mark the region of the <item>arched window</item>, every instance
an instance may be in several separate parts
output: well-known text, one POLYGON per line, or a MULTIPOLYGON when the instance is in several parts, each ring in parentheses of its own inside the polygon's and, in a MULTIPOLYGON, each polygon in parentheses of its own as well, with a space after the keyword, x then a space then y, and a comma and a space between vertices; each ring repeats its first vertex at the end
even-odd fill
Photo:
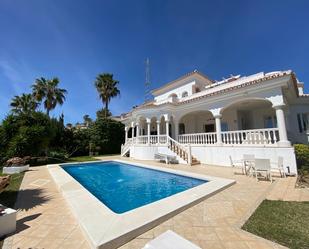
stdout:
POLYGON ((197 93, 201 91, 200 90, 197 86, 195 89, 196 94, 197 93))
POLYGON ((187 97, 188 96, 188 92, 186 91, 182 93, 182 98, 187 97))
POLYGON ((178 97, 177 94, 173 93, 171 94, 170 94, 168 98, 171 98, 171 102, 177 102, 178 101, 178 97))
POLYGON ((168 96, 170 99, 172 97, 173 98, 177 98, 177 94, 173 93, 168 96))

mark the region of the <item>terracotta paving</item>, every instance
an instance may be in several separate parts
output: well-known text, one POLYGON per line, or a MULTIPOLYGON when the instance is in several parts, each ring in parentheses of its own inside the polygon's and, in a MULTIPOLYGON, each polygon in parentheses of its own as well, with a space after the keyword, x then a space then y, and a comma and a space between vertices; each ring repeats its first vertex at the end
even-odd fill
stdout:
MULTIPOLYGON (((215 176, 236 179, 237 183, 232 186, 188 209, 180 213, 122 246, 121 249, 140 249, 150 240, 170 229, 204 249, 261 249, 286 248, 241 230, 242 225, 263 199, 304 200, 309 200, 308 189, 294 189, 295 178, 278 179, 272 184, 262 181, 258 182, 253 178, 237 174, 230 168, 201 165, 189 167, 184 165, 167 166, 161 163, 147 162, 149 164, 165 167, 171 167, 186 171, 215 176)), ((35 248, 43 249, 56 248, 90 248, 76 220, 71 213, 69 207, 58 190, 45 167, 35 167, 26 173, 23 181, 16 205, 19 210, 18 215, 17 232, 5 240, 4 249, 18 248, 22 249, 35 248)))

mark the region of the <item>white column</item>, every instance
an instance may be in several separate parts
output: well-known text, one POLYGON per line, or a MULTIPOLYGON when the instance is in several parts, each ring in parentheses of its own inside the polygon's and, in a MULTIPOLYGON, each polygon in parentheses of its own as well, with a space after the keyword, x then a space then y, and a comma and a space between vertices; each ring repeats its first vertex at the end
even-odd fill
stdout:
POLYGON ((140 131, 139 123, 137 121, 136 126, 136 143, 139 144, 140 143, 139 139, 140 131))
POLYGON ((157 143, 159 144, 160 130, 160 120, 157 120, 157 143))
POLYGON ((179 124, 178 120, 175 119, 174 121, 175 131, 175 140, 178 141, 179 129, 179 124))
POLYGON ((125 144, 127 142, 128 138, 128 128, 126 125, 125 130, 125 144))
POLYGON ((279 134, 279 140, 278 145, 283 147, 287 146, 291 146, 291 144, 289 140, 288 142, 287 132, 286 128, 284 111, 283 109, 285 105, 284 104, 280 105, 277 105, 272 107, 276 110, 277 126, 278 124, 279 134))
POLYGON ((169 122, 168 118, 165 122, 166 126, 166 136, 169 136, 169 122))
POLYGON ((221 129, 221 119, 222 115, 220 114, 218 114, 213 117, 215 117, 216 131, 217 140, 217 144, 222 144, 221 129))
POLYGON ((136 123, 136 137, 139 137, 140 135, 140 127, 139 123, 136 123))
POLYGON ((150 131, 151 127, 150 129, 151 122, 151 119, 146 119, 147 125, 147 143, 150 144, 150 131))
POLYGON ((135 126, 134 122, 131 122, 132 134, 132 143, 135 143, 134 136, 134 130, 135 126))

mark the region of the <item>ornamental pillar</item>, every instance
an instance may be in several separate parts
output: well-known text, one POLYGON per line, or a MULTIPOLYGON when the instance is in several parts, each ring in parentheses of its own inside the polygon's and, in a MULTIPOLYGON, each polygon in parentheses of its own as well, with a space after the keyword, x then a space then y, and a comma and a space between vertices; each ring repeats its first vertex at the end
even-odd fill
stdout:
POLYGON ((131 122, 132 134, 132 143, 135 143, 135 138, 134 140, 135 136, 134 137, 135 133, 134 135, 135 132, 134 129, 135 131, 135 123, 133 122, 131 122))
POLYGON ((285 104, 280 104, 282 105, 277 105, 272 107, 276 110, 277 125, 279 130, 279 140, 278 145, 283 147, 290 146, 291 146, 290 140, 289 142, 288 140, 286 126, 285 120, 285 116, 283 108, 284 108, 285 104))
POLYGON ((174 121, 175 131, 175 140, 178 141, 179 129, 179 124, 178 120, 175 119, 174 121))
POLYGON ((215 117, 216 131, 217 140, 217 144, 220 144, 218 145, 222 144, 221 126, 221 121, 222 115, 220 114, 218 114, 213 117, 215 117))
POLYGON ((169 136, 169 122, 168 118, 165 122, 166 126, 166 136, 169 136))
POLYGON ((147 143, 150 144, 150 131, 151 127, 150 129, 151 125, 150 127, 151 123, 151 119, 146 118, 148 119, 146 119, 147 127, 147 143))
POLYGON ((126 125, 125 130, 125 144, 127 142, 128 138, 128 128, 126 125))
POLYGON ((157 120, 157 142, 159 145, 160 131, 160 120, 157 120))

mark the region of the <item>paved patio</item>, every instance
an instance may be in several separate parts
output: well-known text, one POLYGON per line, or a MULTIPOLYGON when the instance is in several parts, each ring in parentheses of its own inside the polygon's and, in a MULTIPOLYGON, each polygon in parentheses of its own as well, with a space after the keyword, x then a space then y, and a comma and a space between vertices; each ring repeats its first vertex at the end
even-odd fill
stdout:
MULTIPOLYGON (((242 175, 234 174, 233 169, 229 168, 202 165, 189 167, 185 165, 179 165, 167 166, 163 164, 154 162, 146 162, 150 164, 163 167, 171 167, 186 171, 215 176, 224 177, 237 180, 236 184, 186 210, 136 238, 121 247, 121 249, 138 249, 143 247, 147 242, 169 229, 198 245, 204 249, 210 248, 215 249, 253 249, 284 248, 284 247, 241 230, 241 226, 252 213, 262 200, 266 198, 271 199, 293 200, 300 201, 309 200, 309 189, 294 189, 296 178, 277 179, 273 184, 266 182, 258 182, 254 179, 242 175)), ((46 168, 42 167, 34 167, 26 173, 23 181, 16 205, 18 212, 17 232, 5 240, 4 249, 18 248, 22 249, 35 248, 75 248, 90 248, 77 222, 61 194, 56 187, 46 168)), ((104 159, 118 158, 120 157, 104 157, 104 159)), ((132 159, 124 159, 130 161, 132 159)))

